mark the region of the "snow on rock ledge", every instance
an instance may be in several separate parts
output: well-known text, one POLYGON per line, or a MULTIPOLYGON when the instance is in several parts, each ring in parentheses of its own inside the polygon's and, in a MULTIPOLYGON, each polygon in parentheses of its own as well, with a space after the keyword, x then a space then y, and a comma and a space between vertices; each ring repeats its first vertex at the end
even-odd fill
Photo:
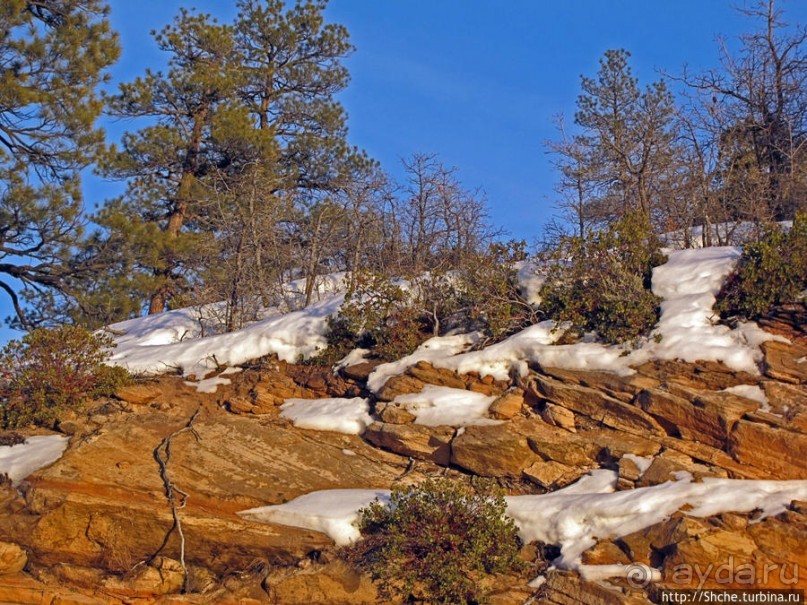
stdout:
MULTIPOLYGON (((595 470, 570 486, 548 494, 506 497, 507 515, 514 520, 525 543, 537 540, 561 546, 561 555, 552 563, 560 568, 580 571, 583 575, 592 579, 624 575, 631 567, 622 565, 590 566, 582 565, 580 556, 600 539, 613 539, 644 529, 662 521, 685 506, 691 507, 688 514, 697 517, 706 517, 725 512, 748 512, 759 509, 764 517, 779 514, 794 500, 807 500, 807 481, 784 481, 740 480, 705 478, 702 483, 694 483, 689 480, 672 481, 654 486, 615 492, 617 473, 607 470, 595 470)), ((389 502, 389 492, 385 490, 326 490, 311 493, 282 504, 243 511, 237 514, 255 521, 283 524, 324 532, 338 545, 347 545, 361 538, 356 526, 358 511, 377 498, 383 502, 389 502)))
POLYGON ((36 471, 49 465, 56 461, 61 457, 68 445, 69 438, 59 435, 49 435, 45 436, 33 436, 26 439, 24 443, 11 446, 0 446, 0 474, 6 473, 15 485, 36 471))

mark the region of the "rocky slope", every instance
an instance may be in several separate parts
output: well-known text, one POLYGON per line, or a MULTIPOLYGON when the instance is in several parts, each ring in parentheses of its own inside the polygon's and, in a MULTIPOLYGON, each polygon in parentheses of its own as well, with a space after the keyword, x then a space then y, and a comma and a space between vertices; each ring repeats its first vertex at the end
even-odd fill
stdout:
MULTIPOLYGON (((696 478, 807 479, 807 342, 803 309, 773 315, 762 324, 789 337, 792 343, 765 342, 761 374, 736 373, 717 363, 650 362, 629 376, 532 366, 528 375, 504 381, 459 374, 421 362, 389 380, 374 399, 374 421, 361 436, 297 429, 277 412, 284 398, 352 397, 363 394, 372 363, 352 367, 335 376, 326 370, 269 360, 232 377, 233 381, 213 394, 201 394, 178 378, 167 376, 125 389, 115 398, 62 423, 61 430, 73 437, 63 458, 15 487, 0 485, 0 603, 90 604, 95 603, 379 603, 375 585, 342 562, 328 537, 312 531, 245 520, 236 511, 285 501, 316 490, 338 488, 385 488, 440 473, 469 473, 497 478, 510 494, 542 493, 568 485, 593 468, 618 470, 618 490, 661 484, 684 471, 696 478), (497 396, 488 413, 500 424, 456 428, 415 424, 413 415, 393 401, 401 394, 419 392, 426 385, 446 386, 497 396), (187 563, 187 578, 179 563, 181 548, 187 563)), ((602 539, 583 554, 583 564, 645 564, 661 571, 657 582, 634 577, 597 582, 573 572, 543 571, 544 545, 525 545, 521 556, 532 564, 520 575, 491 579, 491 603, 638 603, 656 600, 659 589, 697 586, 786 588, 807 587, 807 502, 794 502, 784 514, 759 520, 754 513, 691 517, 684 509, 663 522, 615 539, 602 539), (527 583, 543 572, 542 586, 527 583)))

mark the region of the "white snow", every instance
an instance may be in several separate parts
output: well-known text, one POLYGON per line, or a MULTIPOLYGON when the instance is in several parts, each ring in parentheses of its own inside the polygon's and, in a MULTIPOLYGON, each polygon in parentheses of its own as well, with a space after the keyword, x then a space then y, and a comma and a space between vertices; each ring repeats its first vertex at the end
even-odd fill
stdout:
POLYGON ((348 353, 345 357, 334 365, 333 370, 336 372, 344 368, 359 364, 367 361, 367 355, 371 352, 369 349, 357 348, 348 353))
MULTIPOLYGON (((688 514, 694 517, 706 517, 723 512, 749 512, 759 508, 765 517, 783 512, 791 501, 807 498, 807 481, 768 481, 704 478, 703 482, 676 481, 648 487, 609 493, 601 489, 578 489, 571 493, 565 489, 548 494, 533 496, 517 496, 507 498, 508 512, 519 528, 522 539, 527 542, 537 540, 561 546, 561 555, 553 564, 566 569, 581 569, 581 554, 601 539, 617 538, 661 522, 686 505, 692 507, 688 514)), ((594 473, 610 473, 615 480, 616 474, 611 471, 594 471, 594 473)))
POLYGON ((372 421, 369 411, 369 403, 367 399, 361 398, 326 398, 324 399, 287 399, 280 407, 281 411, 280 416, 292 420, 294 426, 299 428, 323 431, 331 431, 349 434, 361 434, 372 421))
POLYGON ((503 380, 512 376, 526 374, 529 363, 575 370, 602 370, 620 373, 632 373, 631 367, 653 359, 695 361, 721 361, 734 370, 758 373, 757 362, 762 358, 758 345, 767 340, 783 338, 764 332, 756 324, 742 323, 734 329, 718 324, 712 308, 717 292, 739 257, 741 249, 732 246, 669 251, 669 261, 653 270, 652 292, 663 298, 660 321, 653 332, 661 339, 645 339, 638 348, 632 351, 620 346, 609 346, 595 342, 581 342, 569 345, 554 345, 559 334, 551 320, 533 325, 503 341, 478 351, 462 353, 462 347, 449 346, 440 339, 432 339, 411 355, 393 363, 379 366, 367 386, 376 393, 389 377, 400 373, 421 359, 426 359, 437 367, 446 368, 462 373, 474 371, 503 380))
MULTIPOLYGON (((504 341, 479 351, 465 352, 481 338, 478 334, 462 334, 433 338, 425 342, 412 354, 394 362, 380 365, 370 376, 367 387, 377 393, 389 377, 399 374, 419 361, 427 361, 439 367, 465 372, 474 371, 500 379, 527 372, 528 363, 578 370, 603 370, 624 373, 632 373, 631 366, 655 359, 707 360, 723 362, 732 369, 755 373, 760 359, 759 343, 772 339, 784 339, 764 332, 756 324, 744 323, 733 329, 716 322, 712 308, 717 292, 739 257, 741 249, 733 246, 669 251, 669 262, 653 270, 653 291, 663 298, 660 320, 653 333, 657 337, 642 341, 636 350, 628 350, 622 346, 608 346, 589 340, 570 345, 554 345, 559 333, 550 320, 531 326, 504 341)), ((202 337, 204 321, 199 318, 207 307, 180 310, 114 324, 108 328, 116 337, 117 346, 110 361, 138 373, 151 374, 179 370, 185 375, 201 379, 221 365, 235 366, 272 353, 289 362, 311 356, 326 346, 326 317, 336 312, 344 297, 337 292, 342 284, 342 277, 336 274, 323 280, 319 301, 303 309, 281 314, 281 309, 292 308, 301 301, 301 283, 287 284, 286 298, 291 301, 265 312, 266 318, 232 333, 202 337)), ((517 269, 526 295, 535 302, 542 279, 539 269, 530 263, 521 263, 517 269)), ((364 351, 356 350, 343 361, 343 365, 364 359, 364 351)), ((221 380, 195 386, 212 390, 221 380)))
POLYGON ((69 438, 59 435, 48 435, 46 436, 33 436, 26 439, 24 443, 11 446, 0 446, 0 474, 7 474, 15 485, 34 472, 51 464, 60 458, 68 445, 69 438))
POLYGON ((760 403, 761 405, 761 410, 768 412, 771 410, 768 399, 762 388, 757 385, 751 385, 741 384, 724 389, 725 392, 729 392, 760 403))
POLYGON ((627 459, 633 462, 636 466, 639 471, 640 478, 648 469, 651 465, 654 459, 652 456, 644 457, 633 454, 628 453, 623 455, 623 458, 627 459))
POLYGON ((480 339, 478 334, 461 334, 456 335, 431 338, 423 343, 411 354, 393 362, 380 365, 370 374, 367 383, 368 388, 373 392, 380 390, 389 378, 402 373, 420 361, 434 362, 441 361, 465 350, 480 339))
POLYGON ((384 490, 360 489, 337 489, 317 491, 299 497, 283 504, 262 507, 241 511, 237 514, 250 520, 266 523, 273 523, 303 528, 321 532, 329 536, 339 547, 350 544, 360 539, 360 533, 355 524, 358 519, 360 509, 367 507, 375 498, 388 504, 390 491, 384 490))
POLYGON ((336 294, 301 310, 283 314, 278 313, 233 332, 200 338, 198 332, 180 331, 187 327, 187 314, 178 311, 131 320, 110 326, 111 331, 125 333, 116 338, 117 347, 113 351, 111 362, 140 374, 156 374, 179 369, 186 376, 201 378, 222 365, 235 366, 275 352, 282 361, 294 362, 300 357, 308 357, 325 347, 326 318, 336 312, 343 299, 342 294, 336 294), (181 341, 176 340, 179 333, 192 335, 181 341))
POLYGON ((196 388, 197 392, 204 393, 215 393, 219 385, 227 385, 231 384, 231 380, 225 376, 241 372, 243 368, 234 367, 224 368, 224 370, 216 376, 200 380, 196 382, 192 381, 185 381, 184 384, 196 388))
POLYGON ((415 416, 415 423, 430 426, 448 426, 461 427, 470 425, 497 424, 501 422, 487 418, 488 409, 496 397, 461 389, 430 385, 426 385, 420 393, 400 395, 394 399, 393 403, 400 405, 415 416))
POLYGON ((539 264, 533 261, 521 261, 515 264, 517 282, 522 295, 527 302, 532 305, 539 305, 541 301, 540 291, 543 286, 546 279, 546 274, 539 264))
MULTIPOLYGON (((557 568, 578 570, 592 577, 602 578, 629 573, 634 566, 582 566, 581 554, 601 539, 614 539, 659 523, 686 506, 691 507, 687 514, 696 517, 706 517, 724 512, 746 512, 760 510, 763 516, 775 515, 785 510, 791 500, 807 500, 807 481, 772 481, 705 478, 701 484, 686 480, 673 481, 654 486, 615 492, 617 473, 607 470, 595 470, 572 485, 548 494, 506 497, 507 515, 514 520, 524 543, 536 540, 560 546, 561 554, 553 563, 557 568)), ((355 525, 359 511, 376 497, 388 503, 389 493, 385 490, 327 490, 308 494, 281 505, 264 507, 238 513, 253 520, 290 525, 324 532, 340 545, 351 543, 360 537, 355 525)))

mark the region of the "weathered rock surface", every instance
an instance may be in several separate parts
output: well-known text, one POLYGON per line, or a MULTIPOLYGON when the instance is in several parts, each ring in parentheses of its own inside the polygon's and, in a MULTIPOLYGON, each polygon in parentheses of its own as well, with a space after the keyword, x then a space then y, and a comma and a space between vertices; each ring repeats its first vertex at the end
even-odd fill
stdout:
MULTIPOLYGON (((73 440, 61 460, 31 476, 18 492, 0 483, 0 603, 98 604, 201 603, 380 603, 375 585, 335 557, 317 557, 331 547, 331 539, 317 532, 243 520, 236 511, 285 501, 315 490, 341 488, 388 488, 400 481, 416 481, 427 474, 462 471, 497 479, 509 489, 532 493, 564 487, 595 467, 618 470, 620 490, 662 483, 678 476, 765 479, 807 479, 807 343, 797 337, 792 344, 766 342, 761 376, 734 372, 719 363, 651 362, 626 375, 541 368, 510 382, 444 370, 422 361, 386 383, 374 402, 375 420, 361 437, 297 429, 277 414, 284 399, 368 395, 363 384, 376 362, 343 369, 338 377, 327 369, 270 361, 231 377, 234 382, 213 394, 200 394, 174 376, 124 388, 113 402, 63 423, 73 440), (389 402, 400 394, 418 392, 428 383, 498 396, 488 414, 499 423, 458 428, 415 425, 413 414, 389 402), (183 428, 198 409, 192 428, 174 436, 167 471, 174 485, 189 495, 180 512, 189 575, 186 581, 179 562, 180 543, 154 451, 163 439, 183 428), (759 385, 769 401, 765 404, 723 390, 736 385, 759 385), (625 454, 647 458, 641 468, 625 454), (192 584, 190 594, 179 594, 184 583, 192 584)), ((582 556, 584 563, 594 565, 641 563, 660 569, 663 587, 688 588, 695 585, 680 574, 696 565, 713 573, 727 561, 773 575, 763 587, 792 587, 793 563, 807 570, 803 546, 807 541, 807 504, 797 503, 779 517, 757 520, 750 514, 725 514, 697 520, 680 511, 660 524, 617 539, 602 539, 582 556)), ((550 571, 536 601, 556 604, 645 603, 654 592, 617 579, 604 583, 585 581, 577 573, 550 571)), ((521 603, 537 594, 522 577, 492 587, 491 604, 521 603)))

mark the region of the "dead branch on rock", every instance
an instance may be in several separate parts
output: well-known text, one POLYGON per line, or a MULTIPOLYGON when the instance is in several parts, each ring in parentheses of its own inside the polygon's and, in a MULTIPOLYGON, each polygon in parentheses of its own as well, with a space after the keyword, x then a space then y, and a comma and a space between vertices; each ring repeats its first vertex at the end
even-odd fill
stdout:
POLYGON ((179 513, 186 506, 189 494, 178 488, 170 478, 168 471, 168 465, 171 455, 171 446, 173 439, 184 432, 188 431, 199 441, 200 437, 193 424, 202 409, 197 409, 185 426, 164 438, 154 450, 153 455, 160 468, 160 474, 163 481, 166 498, 172 510, 173 524, 167 533, 161 545, 148 561, 152 561, 165 547, 175 529, 180 541, 180 564, 183 571, 183 586, 182 593, 186 592, 188 576, 185 560, 185 538, 179 513))

